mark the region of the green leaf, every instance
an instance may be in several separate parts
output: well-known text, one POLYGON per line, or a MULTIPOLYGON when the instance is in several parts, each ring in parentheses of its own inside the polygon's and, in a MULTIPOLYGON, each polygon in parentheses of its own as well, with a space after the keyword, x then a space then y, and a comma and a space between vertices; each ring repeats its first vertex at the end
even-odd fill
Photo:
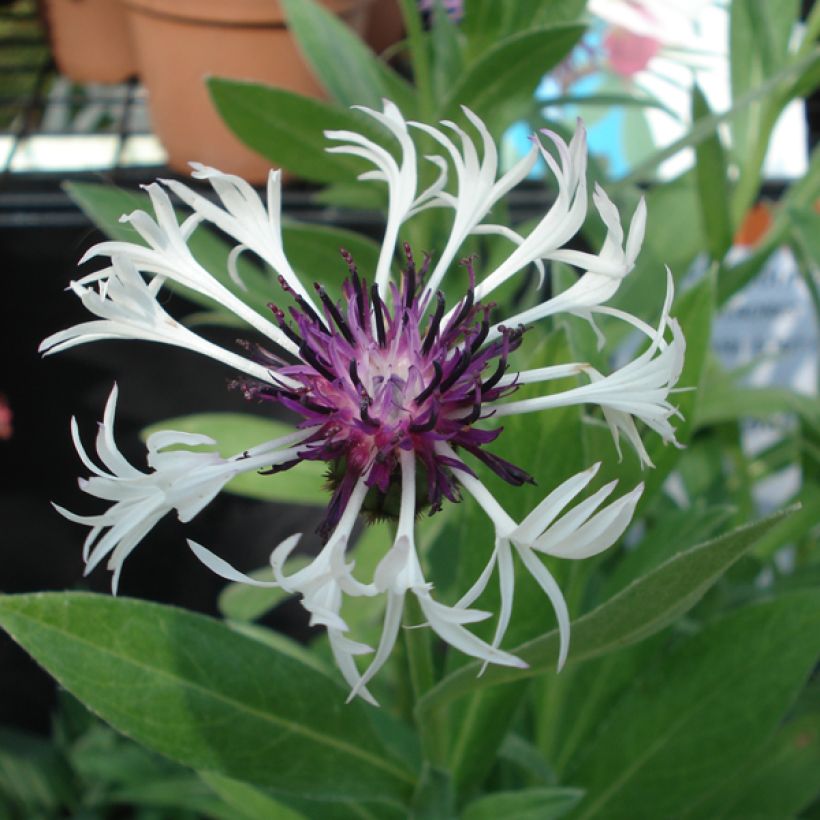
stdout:
POLYGON ((588 792, 574 816, 575 820, 595 818, 639 820, 675 816, 692 806, 700 795, 707 793, 748 762, 755 748, 770 736, 808 677, 820 652, 820 592, 814 590, 739 609, 708 625, 702 632, 676 646, 630 689, 623 700, 614 708, 576 772, 570 774, 572 780, 588 792))
MULTIPOLYGON (((186 416, 169 419, 145 429, 142 433, 143 439, 160 430, 171 430, 205 435, 215 439, 220 455, 227 458, 270 440, 292 433, 294 429, 291 425, 257 416, 237 413, 210 413, 186 416)), ((225 489, 237 495, 269 501, 321 505, 326 501, 323 489, 325 479, 323 463, 304 461, 287 471, 271 476, 262 475, 256 472, 245 473, 237 476, 226 485, 225 489)))
POLYGON ((718 275, 718 304, 722 305, 736 292, 755 277, 760 272, 772 253, 788 240, 789 235, 793 228, 793 214, 810 212, 820 192, 820 146, 816 146, 811 154, 808 172, 801 178, 795 181, 781 197, 773 223, 760 243, 748 257, 737 263, 730 265, 723 263, 718 275))
POLYGON ((5 817, 3 810, 6 803, 12 805, 10 817, 24 817, 51 816, 59 816, 61 807, 71 806, 77 799, 76 787, 68 764, 53 744, 43 738, 19 731, 0 727, 0 816, 5 817))
POLYGON ((497 820, 501 818, 515 818, 515 820, 557 820, 565 816, 577 805, 584 795, 584 790, 566 787, 554 787, 550 788, 532 788, 511 792, 498 792, 480 798, 468 805, 460 820, 497 820))
POLYGON ((239 621, 226 621, 227 625, 233 630, 269 647, 278 653, 292 658, 304 665, 315 669, 324 674, 333 674, 332 669, 307 647, 286 635, 271 629, 256 624, 239 621))
POLYGON ((385 211, 387 206, 387 197, 385 187, 374 181, 369 183, 364 180, 347 183, 342 183, 328 186, 313 194, 313 201, 322 205, 336 207, 342 207, 360 210, 385 211))
MULTIPOLYGON (((800 506, 795 513, 782 521, 770 530, 756 545, 754 554, 762 560, 770 560, 783 546, 797 544, 800 540, 817 528, 818 522, 817 512, 820 507, 820 484, 811 478, 810 472, 803 475, 803 484, 795 500, 800 506)), ((802 582, 808 587, 811 583, 811 575, 806 571, 809 567, 798 565, 792 574, 784 577, 784 582, 798 584, 802 582)))
MULTIPOLYGON (((575 622, 573 629, 569 663, 578 662, 609 653, 655 634, 689 610, 726 571, 778 522, 793 511, 787 510, 690 549, 675 556, 575 622)), ((519 670, 490 666, 480 678, 481 663, 470 663, 443 679, 418 704, 418 712, 427 719, 456 699, 473 691, 553 671, 558 653, 558 633, 555 629, 510 651, 529 664, 529 670, 519 670)))
POLYGON ((82 593, 46 593, 0 597, 0 623, 56 680, 120 732, 185 765, 289 792, 328 798, 404 799, 415 779, 386 752, 371 727, 365 706, 359 702, 345 704, 346 692, 336 681, 311 668, 239 634, 220 622, 163 605, 82 593))
POLYGON ((693 147, 705 139, 723 122, 732 121, 752 104, 768 96, 800 75, 817 57, 816 50, 793 62, 789 63, 733 101, 733 105, 727 110, 709 115, 693 125, 691 129, 679 139, 659 150, 611 185, 609 193, 653 176, 654 169, 663 162, 688 147, 693 147))
MULTIPOLYGON (((696 146, 696 176, 700 202, 700 212, 702 228, 707 240, 707 248, 712 259, 721 260, 732 245, 734 231, 732 227, 726 158, 717 130, 696 146)), ((711 114, 708 102, 699 87, 695 84, 692 94, 692 119, 695 123, 711 114)))
POLYGON ((541 78, 564 58, 584 33, 584 27, 579 25, 561 25, 557 26, 544 26, 511 36, 493 45, 457 80, 441 112, 443 117, 453 118, 460 116, 460 106, 465 105, 484 120, 491 132, 497 137, 516 117, 523 115, 529 108, 531 95, 541 78))
POLYGON ((263 791, 247 783, 236 780, 214 772, 201 772, 200 776, 206 785, 237 813, 237 820, 297 820, 306 820, 306 816, 299 812, 276 800, 263 791))
POLYGON ((786 94, 788 100, 799 98, 810 97, 820 84, 820 54, 815 54, 814 59, 795 80, 792 86, 786 94))
POLYGON ((235 814, 231 807, 213 795, 211 791, 197 778, 191 774, 185 773, 176 777, 166 777, 113 790, 107 798, 111 804, 126 804, 153 809, 163 809, 172 811, 174 816, 178 816, 184 812, 195 812, 197 816, 203 816, 217 820, 235 820, 235 814))
POLYGON ((511 732, 506 736, 499 749, 498 754, 499 760, 510 764, 526 775, 531 781, 535 781, 540 785, 550 785, 555 782, 555 774, 538 748, 531 742, 515 732, 511 732))
POLYGON ((464 0, 464 15, 460 25, 466 38, 467 56, 472 61, 485 52, 490 45, 501 37, 506 27, 505 17, 508 13, 512 4, 508 3, 501 4, 494 0, 464 0))
POLYGON ((723 527, 732 516, 733 508, 725 506, 708 506, 698 497, 689 509, 671 509, 665 506, 655 518, 654 525, 650 520, 646 533, 638 544, 627 550, 622 550, 617 563, 604 580, 604 599, 609 597, 679 552, 711 537, 723 527))
MULTIPOLYGON (((799 7, 797 0, 733 0, 730 6, 730 39, 729 43, 731 88, 733 99, 739 98, 753 87, 782 67, 790 35, 797 18, 799 7)), ((739 156, 744 157, 761 121, 760 107, 756 105, 740 113, 732 125, 733 144, 739 156)))
POLYGON ((406 117, 415 117, 416 102, 413 88, 374 53, 337 15, 312 0, 282 0, 289 27, 296 39, 301 50, 320 81, 335 100, 344 106, 363 105, 380 109, 382 98, 387 97, 397 104, 406 117))
POLYGON ((576 95, 572 94, 551 97, 539 98, 537 103, 543 108, 566 106, 596 108, 600 107, 608 111, 613 108, 621 107, 626 108, 655 108, 663 111, 674 119, 681 120, 680 115, 662 101, 646 92, 642 91, 637 93, 620 93, 616 92, 576 95))
POLYGON ((462 45, 459 36, 459 30, 446 11, 442 0, 434 0, 430 34, 432 57, 432 79, 435 98, 439 101, 446 99, 453 82, 453 78, 458 76, 464 71, 462 45))
POLYGON ((464 0, 464 16, 460 26, 466 36, 468 55, 473 60, 506 36, 528 30, 536 26, 553 25, 578 20, 585 10, 586 0, 541 0, 537 3, 500 3, 496 0, 464 0))
POLYGON ((698 403, 695 421, 697 428, 747 418, 765 418, 778 413, 794 413, 800 416, 808 423, 816 426, 820 424, 820 402, 816 397, 806 396, 784 388, 760 388, 738 386, 729 376, 710 382, 703 391, 698 403))
MULTIPOLYGON (((375 271, 380 247, 371 239, 359 233, 333 226, 300 224, 287 220, 282 226, 283 242, 288 259, 305 284, 321 282, 331 295, 340 295, 342 282, 349 272, 340 254, 340 248, 349 251, 361 271, 375 271)), ((273 293, 279 292, 278 283, 273 293)))
POLYGON ((296 94, 292 92, 255 83, 211 77, 207 82, 212 99, 223 120, 245 143, 274 163, 306 179, 322 183, 348 182, 362 172, 370 169, 367 163, 349 155, 327 153, 328 142, 324 136, 324 130, 354 130, 379 143, 387 141, 385 135, 363 114, 296 94))
POLYGON ((445 817, 452 817, 454 800, 451 779, 448 772, 433 767, 425 762, 422 769, 422 773, 414 795, 410 816, 415 820, 438 820, 445 817))
POLYGON ((731 782, 721 783, 711 795, 693 805, 688 813, 681 816, 681 820, 697 820, 707 816, 713 820, 764 820, 797 816, 820 792, 820 714, 814 712, 799 716, 787 722, 772 739, 756 751, 754 758, 737 771, 731 782))

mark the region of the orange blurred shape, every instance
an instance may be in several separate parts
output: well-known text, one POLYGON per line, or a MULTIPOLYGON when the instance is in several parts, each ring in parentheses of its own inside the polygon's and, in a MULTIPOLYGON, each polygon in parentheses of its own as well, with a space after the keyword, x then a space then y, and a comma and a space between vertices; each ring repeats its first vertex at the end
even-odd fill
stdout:
POLYGON ((734 238, 735 245, 742 247, 753 247, 759 242, 771 226, 772 220, 772 214, 770 206, 763 202, 759 202, 748 211, 734 238))

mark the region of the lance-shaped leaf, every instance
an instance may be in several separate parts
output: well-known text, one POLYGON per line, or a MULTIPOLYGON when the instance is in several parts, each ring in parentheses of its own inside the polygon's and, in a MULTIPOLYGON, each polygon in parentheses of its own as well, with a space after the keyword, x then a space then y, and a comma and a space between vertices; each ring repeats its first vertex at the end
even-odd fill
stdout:
POLYGON ((353 157, 326 153, 325 130, 352 130, 363 134, 379 143, 384 142, 384 135, 367 123, 366 118, 353 111, 281 89, 254 83, 213 77, 208 82, 209 93, 221 117, 242 141, 274 163, 307 179, 323 183, 351 181, 356 175, 368 169, 364 163, 353 157))
POLYGON ((345 704, 346 692, 338 683, 321 672, 234 631, 218 621, 167 606, 82 593, 47 593, 0 597, 0 625, 67 689, 113 727, 152 749, 186 765, 288 792, 321 798, 386 799, 401 801, 413 786, 414 776, 383 747, 362 703, 345 704))
MULTIPOLYGON (((792 510, 787 510, 680 553, 631 584, 609 600, 577 621, 573 626, 569 663, 600 656, 653 635, 688 611, 719 578, 773 526, 792 510)), ((526 670, 489 667, 482 677, 477 677, 482 665, 478 662, 471 662, 445 678, 419 701, 417 708, 420 719, 431 719, 431 715, 461 696, 480 689, 554 670, 559 647, 558 631, 554 630, 511 651, 530 665, 526 670)))
POLYGON ((585 26, 566 24, 554 26, 544 26, 515 34, 494 45, 457 80, 442 108, 442 114, 449 118, 460 116, 460 105, 465 105, 485 121, 491 132, 497 135, 518 116, 526 112, 531 105, 528 92, 532 92, 544 74, 563 59, 584 33, 585 26))
MULTIPOLYGON (((704 793, 708 793, 753 759, 756 748, 769 738, 805 683, 820 653, 820 591, 814 589, 738 609, 706 626, 700 633, 678 645, 636 681, 620 703, 614 707, 577 770, 568 774, 572 781, 588 791, 573 820, 654 820, 661 817, 681 817, 704 793)), ((715 817, 710 811, 691 816, 715 817)), ((756 816, 751 807, 746 817, 756 816)))
POLYGON ((397 104, 407 118, 415 115, 416 100, 413 87, 375 54, 338 16, 312 0, 283 0, 288 26, 316 75, 335 100, 345 106, 358 105, 380 108, 382 98, 387 97, 397 104))

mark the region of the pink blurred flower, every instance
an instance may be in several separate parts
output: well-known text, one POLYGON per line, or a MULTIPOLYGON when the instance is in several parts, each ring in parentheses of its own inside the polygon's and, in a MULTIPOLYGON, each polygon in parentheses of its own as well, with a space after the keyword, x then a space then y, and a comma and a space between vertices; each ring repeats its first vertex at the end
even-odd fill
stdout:
POLYGON ((621 76, 628 78, 633 76, 647 67, 651 59, 657 55, 662 45, 660 41, 654 37, 641 35, 623 27, 614 27, 607 32, 603 43, 611 69, 621 76))

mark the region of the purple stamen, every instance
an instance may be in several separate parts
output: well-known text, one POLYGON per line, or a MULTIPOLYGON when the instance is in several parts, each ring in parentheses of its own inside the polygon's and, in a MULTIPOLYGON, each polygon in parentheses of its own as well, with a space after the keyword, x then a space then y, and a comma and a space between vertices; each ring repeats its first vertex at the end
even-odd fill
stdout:
POLYGON ((415 397, 414 401, 417 405, 423 403, 433 392, 441 382, 443 375, 443 370, 441 364, 437 361, 433 361, 434 377, 427 387, 419 394, 415 397))
POLYGON ((446 298, 437 291, 436 306, 428 322, 425 318, 429 294, 419 292, 419 277, 409 246, 405 245, 407 268, 400 283, 389 288, 389 307, 375 285, 371 286, 359 275, 350 253, 341 251, 351 276, 342 285, 343 302, 334 302, 320 284, 315 286, 325 317, 321 318, 308 302, 283 283, 296 306, 289 309, 296 331, 276 305, 269 305, 282 331, 298 345, 300 361, 293 364, 277 363, 276 372, 283 383, 265 384, 244 382, 240 385, 247 397, 276 401, 303 417, 302 426, 316 428, 296 460, 275 468, 280 471, 303 459, 330 463, 330 482, 335 491, 320 531, 326 536, 332 531, 359 477, 364 475, 373 495, 372 508, 380 514, 395 512, 384 508, 395 484, 400 480, 399 452, 413 451, 427 484, 426 501, 434 511, 446 498, 456 502, 461 496, 451 469, 469 470, 469 466, 436 452, 437 441, 468 451, 513 485, 530 480, 526 473, 483 449, 499 435, 501 429, 483 430, 472 425, 493 414, 492 402, 518 388, 516 384, 497 387, 507 368, 508 354, 519 346, 524 329, 501 329, 501 337, 488 344, 491 305, 475 303, 475 280, 471 260, 465 260, 471 283, 452 320, 442 329, 446 298))
POLYGON ((384 306, 378 291, 378 287, 375 283, 371 289, 371 297, 376 327, 378 342, 380 347, 385 347, 386 343, 383 310, 384 312, 384 306))
POLYGON ((445 298, 443 293, 439 290, 436 294, 437 304, 435 312, 432 317, 430 325, 422 347, 422 352, 427 356, 438 334, 441 320, 443 316, 445 308, 445 298))

